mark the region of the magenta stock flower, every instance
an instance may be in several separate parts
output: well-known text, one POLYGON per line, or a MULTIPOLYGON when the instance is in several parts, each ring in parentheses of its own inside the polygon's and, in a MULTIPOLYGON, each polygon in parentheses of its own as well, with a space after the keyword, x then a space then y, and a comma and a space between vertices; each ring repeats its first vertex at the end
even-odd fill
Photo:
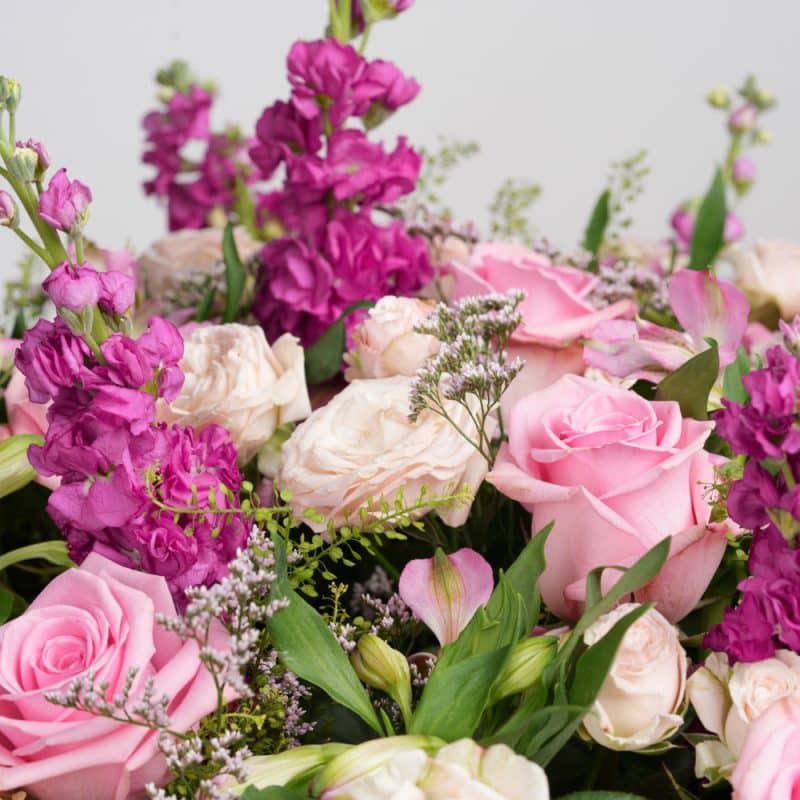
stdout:
POLYGON ((90 189, 79 181, 69 181, 66 169, 61 168, 51 179, 46 190, 42 192, 39 201, 39 214, 44 220, 57 229, 69 232, 84 225, 88 213, 88 206, 92 199, 92 195, 90 189))
POLYGON ((47 150, 43 144, 37 140, 29 138, 27 141, 16 141, 16 148, 24 148, 32 150, 36 153, 37 157, 37 169, 36 167, 37 176, 41 176, 45 173, 51 162, 49 154, 47 150))
POLYGON ((399 592, 402 599, 436 636, 442 646, 455 641, 479 608, 487 603, 494 587, 492 568, 480 554, 469 548, 463 548, 447 556, 439 549, 433 558, 412 560, 403 569, 399 582, 399 592))
POLYGON ((256 141, 250 149, 250 157, 260 170, 263 178, 268 179, 282 161, 292 154, 303 153, 315 153, 319 151, 322 142, 321 137, 322 126, 319 117, 306 118, 299 113, 293 104, 282 101, 278 101, 265 109, 256 125, 256 141))
POLYGON ((364 116, 374 104, 379 104, 388 111, 394 111, 415 99, 420 90, 420 85, 415 79, 406 77, 393 63, 381 60, 376 60, 368 63, 365 71, 364 78, 355 89, 357 113, 364 116))
POLYGON ((58 265, 47 277, 41 285, 57 308, 62 308, 78 313, 87 308, 95 306, 100 298, 101 292, 100 274, 93 268, 87 265, 74 266, 66 261, 58 265))
POLYGON ((100 295, 98 299, 98 305, 103 312, 120 316, 125 314, 132 306, 135 300, 136 284, 132 275, 116 270, 111 270, 106 272, 100 272, 98 276, 100 287, 100 295))

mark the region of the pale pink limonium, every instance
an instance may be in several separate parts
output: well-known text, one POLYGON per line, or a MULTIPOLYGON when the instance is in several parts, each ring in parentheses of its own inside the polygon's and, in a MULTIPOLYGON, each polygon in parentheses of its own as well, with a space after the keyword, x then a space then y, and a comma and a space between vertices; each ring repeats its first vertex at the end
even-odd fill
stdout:
POLYGON ((66 169, 62 168, 56 172, 50 181, 47 188, 41 195, 39 199, 39 216, 55 228, 68 232, 83 226, 88 215, 88 206, 92 199, 91 189, 77 180, 72 181, 68 178, 66 169))
POLYGON ((429 627, 443 646, 455 641, 480 607, 485 605, 492 593, 494 584, 491 566, 480 554, 469 548, 463 548, 447 556, 439 549, 433 558, 412 560, 404 568, 399 581, 399 594, 415 615, 429 627))
POLYGON ((735 359, 737 349, 743 341, 747 326, 749 306, 745 297, 733 284, 719 279, 708 271, 680 270, 669 280, 668 291, 672 310, 685 333, 642 320, 632 321, 604 321, 596 327, 584 348, 584 359, 587 364, 617 377, 628 377, 656 382, 708 347, 707 338, 715 339, 719 349, 720 365, 723 369, 735 359))

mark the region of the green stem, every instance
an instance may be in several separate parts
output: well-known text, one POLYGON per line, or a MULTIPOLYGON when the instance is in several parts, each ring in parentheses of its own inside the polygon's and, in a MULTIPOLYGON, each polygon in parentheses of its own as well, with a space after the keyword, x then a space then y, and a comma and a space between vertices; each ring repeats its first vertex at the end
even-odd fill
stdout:
POLYGON ((9 141, 12 146, 16 146, 15 118, 15 112, 9 112, 9 141))
POLYGON ((45 250, 29 236, 19 228, 14 228, 13 230, 17 235, 26 245, 30 249, 40 258, 46 263, 50 264, 50 254, 45 250))
POLYGON ((371 30, 372 26, 372 22, 368 22, 365 26, 358 51, 359 55, 363 56, 365 51, 371 30))
POLYGON ((76 254, 76 263, 79 265, 84 262, 84 251, 83 236, 79 233, 74 239, 75 250, 76 254))

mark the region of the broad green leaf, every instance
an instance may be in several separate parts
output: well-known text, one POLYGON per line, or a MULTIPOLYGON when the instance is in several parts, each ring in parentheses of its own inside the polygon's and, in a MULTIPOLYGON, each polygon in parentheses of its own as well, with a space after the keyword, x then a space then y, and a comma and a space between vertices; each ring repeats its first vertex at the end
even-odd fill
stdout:
POLYGON ((35 444, 41 445, 43 441, 43 436, 25 434, 8 437, 0 442, 0 498, 14 492, 28 484, 37 475, 28 459, 27 452, 30 445, 35 444))
POLYGON ((321 616, 290 587, 287 575, 286 548, 283 539, 277 535, 272 535, 275 550, 277 579, 272 585, 271 600, 288 600, 288 606, 276 612, 268 621, 268 628, 283 665, 302 679, 320 688, 332 699, 354 712, 378 733, 383 733, 379 720, 364 688, 352 667, 348 658, 321 616))
POLYGON ((248 786, 241 796, 242 800, 307 800, 308 794, 299 790, 276 786, 259 789, 253 786, 248 786))
POLYGON ((485 744, 503 743, 515 749, 517 744, 524 735, 531 731, 531 720, 534 714, 543 708, 547 700, 547 690, 540 681, 535 687, 524 695, 521 703, 506 721, 490 735, 485 744))
POLYGON ((701 420, 708 419, 708 398, 719 373, 719 358, 716 343, 708 349, 703 351, 686 362, 680 367, 662 380, 657 387, 655 400, 672 400, 678 402, 683 416, 701 420))
POLYGON ((690 249, 689 267, 695 270, 702 271, 710 268, 724 243, 724 230, 726 215, 726 207, 725 184, 722 171, 717 169, 709 189, 704 198, 698 211, 694 225, 690 249))
POLYGON ((41 559, 58 566, 62 566, 66 568, 75 566, 68 555, 66 544, 63 540, 52 540, 22 547, 0 555, 0 572, 12 565, 26 560, 41 559))
POLYGON ((554 522, 550 522, 532 538, 505 574, 512 588, 522 596, 525 612, 524 625, 525 633, 530 632, 539 621, 540 603, 540 596, 538 590, 538 581, 545 568, 544 548, 548 537, 552 530, 554 522))
POLYGON ((244 290, 246 275, 244 266, 239 256, 233 232, 233 224, 227 223, 223 235, 223 257, 225 265, 226 295, 223 322, 230 323, 235 321, 239 308, 244 290))
POLYGON ((212 285, 203 297, 197 308, 195 318, 198 322, 202 322, 208 320, 211 314, 211 311, 216 292, 216 287, 212 285))
POLYGON ((364 300, 352 304, 345 309, 340 317, 322 334, 318 340, 305 351, 305 368, 306 380, 308 384, 319 384, 335 376, 340 370, 346 345, 345 319, 356 310, 373 306, 373 301, 364 300))
POLYGON ((4 589, 0 589, 0 624, 5 623, 11 616, 14 604, 14 595, 10 592, 4 589))
POLYGON ((442 669, 437 665, 431 674, 412 719, 407 733, 434 736, 449 741, 473 736, 483 713, 487 706, 492 687, 500 675, 513 647, 508 646, 498 650, 470 657, 442 669))
POLYGON ((723 377, 723 396, 731 401, 739 403, 746 403, 749 398, 749 394, 743 383, 742 378, 750 372, 751 367, 750 360, 744 348, 740 346, 737 351, 736 358, 725 370, 723 377))
POLYGON ((15 317, 11 335, 11 338, 16 339, 22 339, 24 335, 27 325, 24 310, 19 308, 15 317))
POLYGON ((589 222, 586 228, 582 244, 583 248, 596 256, 604 240, 606 229, 610 220, 610 206, 611 194, 609 189, 606 189, 599 197, 592 211, 589 222))
POLYGON ((592 790, 588 791, 582 791, 571 793, 562 797, 558 800, 648 800, 640 795, 635 795, 630 793, 613 791, 603 791, 592 790))

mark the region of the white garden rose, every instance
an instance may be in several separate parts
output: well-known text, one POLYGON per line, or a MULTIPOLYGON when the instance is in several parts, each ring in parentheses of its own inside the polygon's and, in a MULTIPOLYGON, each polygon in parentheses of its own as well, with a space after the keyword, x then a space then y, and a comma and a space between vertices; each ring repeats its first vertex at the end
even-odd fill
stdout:
MULTIPOLYGON (((596 699, 591 712, 582 720, 585 731, 600 744, 613 750, 641 750, 662 742, 671 736, 683 722, 681 713, 686 685, 687 657, 679 641, 677 629, 653 608, 630 627, 623 638, 611 669, 596 699)), ((638 607, 637 603, 626 603, 601 617, 584 633, 584 641, 588 646, 596 643, 623 617, 638 607)))
POLYGON ((768 241, 762 240, 757 242, 753 249, 737 248, 730 253, 729 257, 737 273, 737 282, 754 307, 772 301, 778 306, 783 317, 789 319, 800 313, 800 282, 796 279, 800 268, 800 244, 787 241, 768 241))
MULTIPOLYGON (((222 274, 223 251, 222 246, 223 230, 219 228, 207 228, 198 230, 183 230, 169 235, 151 245, 138 259, 139 275, 148 297, 160 299, 194 276, 211 274, 217 267, 222 274)), ((246 261, 257 253, 263 245, 252 238, 242 226, 234 229, 234 240, 241 260, 246 261)))
MULTIPOLYGON (((339 527, 349 519, 357 521, 359 509, 368 507, 377 512, 382 501, 392 504, 402 490, 406 505, 416 502, 424 488, 432 498, 466 487, 474 494, 487 473, 487 461, 448 421, 430 411, 423 411, 416 423, 409 421, 409 395, 413 380, 407 376, 354 381, 300 425, 285 444, 277 482, 280 488, 291 490, 293 509, 299 514, 310 507, 327 520, 308 520, 312 528, 325 531, 328 518, 339 527)), ((448 413, 463 431, 477 440, 477 432, 466 410, 454 402, 446 402, 448 413)), ((469 513, 468 504, 462 503, 439 509, 440 516, 449 525, 462 525, 469 513)), ((419 515, 430 509, 418 510, 419 515)))
POLYGON ((278 426, 305 418, 311 411, 305 378, 303 350, 296 337, 285 333, 270 347, 260 327, 237 324, 199 326, 185 340, 184 356, 179 364, 186 377, 179 396, 170 404, 160 403, 158 416, 160 421, 175 422, 202 429, 211 423, 227 428, 237 448, 240 464, 246 463, 273 436, 278 426))
POLYGON ((695 768, 697 776, 713 780, 730 775, 741 752, 750 724, 777 702, 786 697, 800 697, 800 656, 788 650, 780 650, 773 657, 756 662, 738 662, 731 667, 725 653, 713 653, 706 660, 705 664, 692 675, 687 684, 688 697, 704 727, 719 738, 697 744, 695 768))
POLYGON ((435 337, 415 332, 414 325, 434 310, 435 303, 414 298, 388 296, 381 298, 353 333, 354 347, 344 357, 349 366, 344 374, 348 381, 360 378, 383 378, 398 375, 414 376, 422 362, 439 351, 440 343, 435 337))

